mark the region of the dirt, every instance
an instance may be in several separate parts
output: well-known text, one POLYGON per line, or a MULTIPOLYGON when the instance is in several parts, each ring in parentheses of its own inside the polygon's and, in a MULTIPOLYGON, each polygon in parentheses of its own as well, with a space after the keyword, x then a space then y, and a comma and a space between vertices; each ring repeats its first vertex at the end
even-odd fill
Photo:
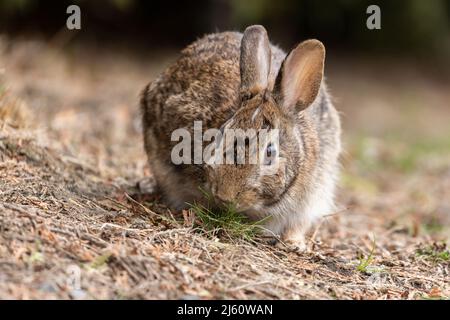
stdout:
POLYGON ((394 65, 387 68, 396 76, 388 77, 368 62, 331 59, 328 78, 337 107, 343 113, 345 152, 342 157, 343 171, 338 197, 339 211, 323 220, 310 235, 307 252, 299 253, 268 245, 257 239, 250 241, 217 236, 193 225, 193 213, 171 211, 153 191, 151 168, 147 165, 141 139, 138 106, 139 91, 174 58, 174 53, 135 53, 118 48, 113 50, 94 46, 67 48, 37 40, 16 40, 0 36, 0 298, 29 299, 184 299, 445 299, 450 297, 449 250, 446 244, 450 238, 450 144, 448 85, 416 71, 404 72, 403 67, 394 65))

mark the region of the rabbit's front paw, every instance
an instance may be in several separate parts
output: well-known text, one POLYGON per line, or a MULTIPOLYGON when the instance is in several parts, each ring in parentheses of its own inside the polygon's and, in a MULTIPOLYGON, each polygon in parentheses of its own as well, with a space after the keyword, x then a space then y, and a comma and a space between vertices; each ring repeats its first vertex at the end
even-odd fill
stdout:
POLYGON ((292 252, 302 253, 308 251, 308 248, 304 240, 300 241, 296 241, 284 240, 285 241, 280 241, 275 245, 279 248, 287 251, 292 252))
POLYGON ((297 252, 304 252, 308 250, 305 239, 305 233, 304 228, 300 228, 295 230, 290 230, 283 235, 280 244, 285 247, 288 251, 297 252))

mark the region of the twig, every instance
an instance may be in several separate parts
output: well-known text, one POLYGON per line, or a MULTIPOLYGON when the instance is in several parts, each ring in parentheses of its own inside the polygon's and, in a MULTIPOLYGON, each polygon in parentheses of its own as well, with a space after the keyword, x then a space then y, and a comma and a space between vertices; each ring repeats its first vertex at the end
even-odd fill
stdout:
POLYGON ((102 230, 106 227, 111 227, 124 230, 126 231, 135 232, 141 232, 154 231, 154 229, 143 229, 129 228, 121 226, 116 224, 110 223, 103 223, 101 227, 99 228, 102 230))

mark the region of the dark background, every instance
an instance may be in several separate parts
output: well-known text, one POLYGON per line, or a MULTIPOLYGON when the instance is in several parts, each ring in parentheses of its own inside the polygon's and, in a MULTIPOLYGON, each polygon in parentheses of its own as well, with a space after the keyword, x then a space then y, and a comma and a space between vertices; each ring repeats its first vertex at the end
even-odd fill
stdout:
POLYGON ((66 8, 71 4, 77 4, 81 7, 82 17, 82 30, 74 37, 73 41, 84 41, 99 42, 103 44, 118 43, 155 48, 166 47, 182 47, 205 33, 227 30, 242 30, 249 24, 263 24, 270 32, 271 39, 283 47, 290 47, 300 40, 313 37, 322 40, 326 45, 345 54, 349 50, 367 55, 380 54, 411 57, 423 59, 437 58, 444 59, 450 55, 450 0, 419 0, 375 1, 337 0, 333 1, 291 0, 280 1, 262 0, 239 1, 234 0, 160 1, 121 0, 69 0, 54 1, 34 0, 0 0, 0 31, 12 34, 37 34, 50 38, 64 28, 67 17, 66 8), (382 30, 368 30, 366 26, 366 9, 371 3, 381 6, 382 18, 382 30))

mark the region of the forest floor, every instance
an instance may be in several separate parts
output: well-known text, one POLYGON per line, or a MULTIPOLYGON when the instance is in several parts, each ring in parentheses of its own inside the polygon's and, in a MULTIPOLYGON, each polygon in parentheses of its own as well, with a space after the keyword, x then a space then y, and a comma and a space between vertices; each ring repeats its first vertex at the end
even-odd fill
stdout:
POLYGON ((338 109, 342 112, 345 151, 342 157, 343 169, 338 196, 339 212, 323 220, 309 237, 307 253, 298 253, 265 244, 257 238, 251 241, 229 237, 201 229, 191 211, 178 212, 169 210, 152 191, 151 171, 146 162, 140 131, 138 104, 140 90, 174 58, 173 54, 155 53, 139 54, 120 49, 113 50, 92 46, 62 50, 54 43, 13 40, 0 36, 0 298, 42 299, 192 299, 444 299, 450 297, 450 253, 447 244, 450 239, 450 95, 448 83, 407 64, 352 61, 331 57, 327 65, 328 81, 338 109))

